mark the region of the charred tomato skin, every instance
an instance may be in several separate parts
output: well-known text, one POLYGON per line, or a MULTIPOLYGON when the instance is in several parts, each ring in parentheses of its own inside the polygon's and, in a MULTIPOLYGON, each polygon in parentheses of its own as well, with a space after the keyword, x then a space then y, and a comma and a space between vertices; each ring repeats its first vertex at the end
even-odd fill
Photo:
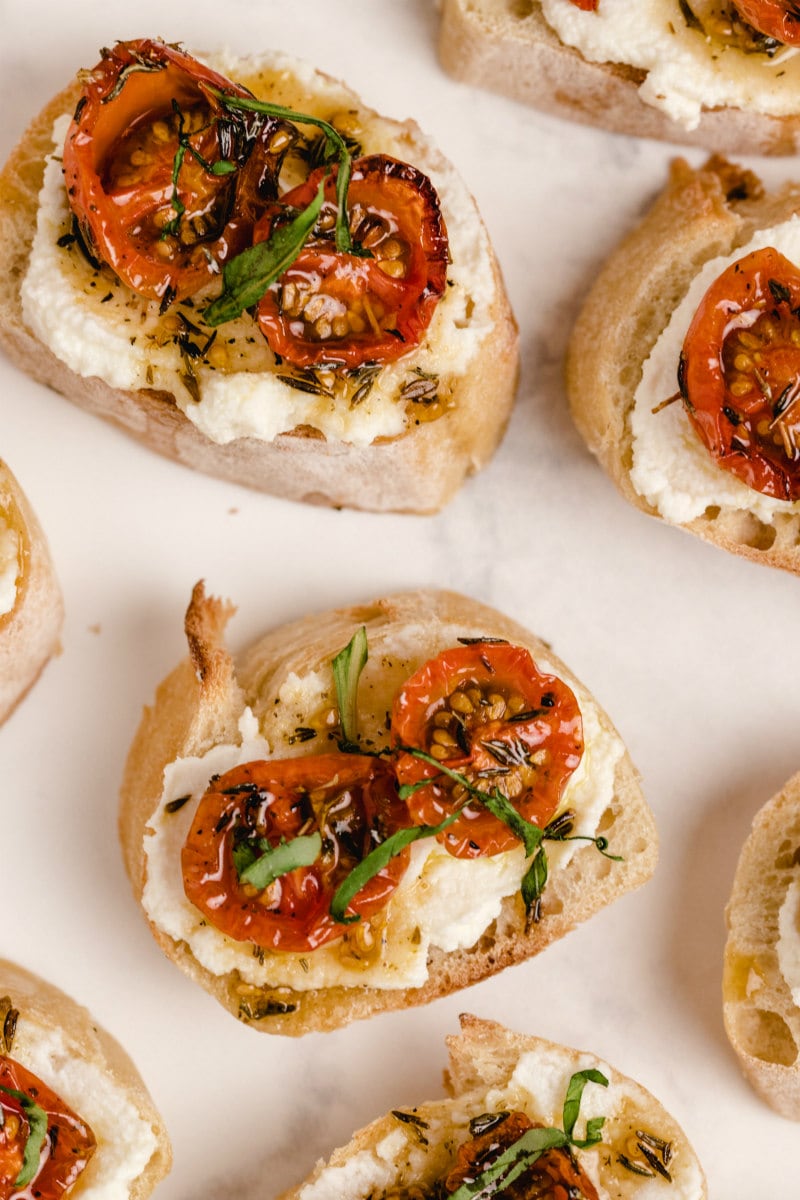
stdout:
POLYGON ((790 502, 800 498, 800 375, 800 271, 773 246, 751 252, 729 266, 710 286, 696 311, 685 337, 679 367, 679 385, 689 420, 714 461, 758 493, 790 502))
POLYGON ((437 304, 445 290, 449 251, 446 227, 435 188, 429 178, 413 166, 382 154, 358 158, 353 162, 347 202, 354 253, 339 252, 335 244, 335 193, 338 168, 321 167, 267 210, 255 228, 254 242, 266 241, 277 224, 287 220, 312 202, 323 179, 325 200, 320 218, 298 257, 268 290, 257 306, 257 322, 272 351, 283 360, 301 368, 327 364, 346 369, 394 361, 419 345, 432 319, 437 304))
POLYGON ((578 703, 570 687, 559 677, 539 670, 527 648, 488 640, 448 649, 424 664, 399 690, 392 712, 392 739, 398 753, 397 772, 401 785, 429 784, 414 791, 407 801, 413 824, 436 824, 464 803, 460 817, 437 837, 449 852, 457 857, 492 855, 520 844, 509 828, 476 800, 470 800, 458 783, 409 751, 413 749, 433 754, 445 767, 464 776, 474 786, 489 793, 497 786, 525 818, 543 828, 559 807, 566 783, 583 757, 582 721, 578 703))
MULTIPOLYGON (((394 771, 382 760, 366 756, 339 753, 245 763, 215 780, 199 804, 181 854, 185 895, 219 931, 233 939, 276 951, 307 952, 341 937, 347 928, 330 916, 330 904, 336 888, 371 849, 408 823, 405 807, 398 799, 394 771), (272 846, 316 831, 322 835, 322 851, 312 866, 296 868, 260 892, 240 881, 234 859, 234 849, 243 842, 263 838, 272 846)), ((407 868, 408 850, 397 855, 359 891, 346 914, 369 919, 387 904, 407 868)))
POLYGON ((0 1197, 13 1197, 17 1195, 33 1195, 39 1200, 56 1200, 69 1192, 84 1170, 96 1149, 96 1138, 90 1127, 46 1084, 18 1061, 8 1056, 0 1056, 0 1104, 3 1120, 0 1130, 0 1197), (47 1118, 47 1130, 35 1175, 29 1184, 18 1192, 15 1186, 22 1164, 29 1127, 24 1105, 14 1092, 26 1096, 43 1110, 47 1118))

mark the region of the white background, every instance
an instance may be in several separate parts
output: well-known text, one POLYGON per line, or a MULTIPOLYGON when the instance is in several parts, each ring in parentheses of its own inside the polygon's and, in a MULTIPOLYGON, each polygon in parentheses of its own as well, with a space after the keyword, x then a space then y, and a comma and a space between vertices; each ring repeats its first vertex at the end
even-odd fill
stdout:
MULTIPOLYGON (((62 652, 0 734, 1 953, 50 978, 83 1002, 131 1050, 167 1122, 176 1149, 174 1170, 158 1191, 159 1200, 210 1200, 222 1193, 271 1200, 360 1125, 391 1107, 442 1095, 443 1039, 464 1009, 592 1051, 644 1082, 684 1124, 706 1168, 712 1195, 732 1200, 792 1193, 798 1129, 763 1106, 743 1082, 721 1026, 720 983, 726 902, 739 849, 755 812, 800 765, 796 579, 726 554, 629 509, 583 447, 568 418, 562 381, 562 358, 572 320, 599 264, 660 188, 675 148, 571 126, 453 82, 436 63, 436 9, 426 0, 310 0, 300 3, 194 0, 192 4, 42 3, 1 0, 0 145, 4 157, 46 99, 114 39, 157 34, 193 48, 284 49, 348 81, 371 105, 395 117, 414 116, 452 158, 476 196, 495 243, 521 329, 522 378, 509 434, 493 463, 436 518, 378 516, 305 508, 198 475, 152 454, 0 362, 0 451, 23 484, 49 536, 68 609, 62 652), (608 709, 627 741, 661 830, 662 852, 657 877, 535 960, 433 1005, 295 1041, 258 1034, 237 1023, 161 956, 130 893, 116 840, 116 794, 128 743, 157 683, 183 655, 182 617, 193 583, 199 578, 240 606, 230 634, 233 647, 296 615, 416 586, 447 584, 497 606, 547 638, 608 709)), ((791 175, 795 163, 757 164, 771 182, 791 175)))

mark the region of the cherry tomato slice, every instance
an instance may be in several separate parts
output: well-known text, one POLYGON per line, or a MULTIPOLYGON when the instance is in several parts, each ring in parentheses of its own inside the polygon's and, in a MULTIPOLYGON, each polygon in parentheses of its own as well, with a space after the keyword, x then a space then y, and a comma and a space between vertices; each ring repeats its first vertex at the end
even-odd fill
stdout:
MULTIPOLYGON (((569 1153, 558 1147, 543 1152, 535 1162, 514 1181, 502 1188, 501 1193, 506 1200, 578 1200, 599 1200, 598 1194, 590 1178, 569 1153)), ((489 1125, 485 1132, 481 1132, 459 1147, 455 1164, 444 1180, 446 1194, 452 1194, 464 1183, 475 1179, 492 1166, 495 1161, 527 1132, 536 1127, 525 1114, 517 1111, 498 1115, 498 1121, 489 1125)))
POLYGON ((791 0, 733 0, 734 5, 745 22, 766 36, 787 45, 800 45, 800 13, 791 0))
POLYGON ((679 377, 686 410, 702 442, 719 465, 759 492, 783 500, 800 499, 800 276, 799 270, 774 248, 753 251, 727 268, 710 287, 695 314, 684 341, 679 377))
MULTIPOLYGON (((540 672, 528 651, 520 646, 485 641, 450 649, 424 664, 404 685, 396 697, 392 715, 392 734, 395 745, 423 750, 485 792, 498 788, 524 817, 543 828, 556 811, 568 779, 580 762, 583 750, 582 722, 578 704, 570 688, 560 678, 540 672)), ((407 802, 414 824, 437 824, 468 798, 463 785, 438 772, 436 767, 401 750, 397 765, 398 781, 409 786, 431 778, 431 784, 414 792, 407 802)), ((456 821, 437 837, 456 858, 495 854, 520 844, 509 828, 476 801, 470 801, 456 821)))
MULTIPOLYGON (((334 921, 329 911, 334 890, 371 849, 408 823, 406 808, 398 799, 394 772, 381 759, 347 754, 329 754, 249 763, 231 770, 215 781, 200 803, 181 855, 186 896, 219 931, 234 939, 281 951, 308 952, 343 935, 346 927, 334 921), (261 891, 240 881, 234 861, 234 849, 246 842, 255 847, 263 838, 272 846, 318 831, 322 834, 322 853, 311 866, 295 868, 261 891)), ((384 907, 408 867, 408 850, 396 855, 357 895, 346 913, 367 919, 384 907)))
MULTIPOLYGON (((349 368, 394 361, 420 343, 446 285, 449 240, 432 181, 413 166, 384 156, 370 156, 354 161, 348 193, 348 213, 353 245, 370 256, 338 252, 335 245, 336 198, 335 191, 336 168, 329 173, 325 186, 325 202, 313 233, 296 260, 267 292, 257 307, 258 324, 273 352, 294 366, 305 367, 329 363, 349 368)), ((313 200, 327 168, 320 168, 268 210, 256 226, 254 242, 267 240, 276 222, 288 219, 313 200)))
POLYGON ((571 0, 574 6, 584 11, 596 11, 599 6, 599 0, 571 0))
POLYGON ((41 1080, 14 1059, 3 1055, 0 1059, 0 1112, 2 1116, 0 1127, 0 1200, 10 1200, 14 1197, 34 1197, 38 1200, 55 1200, 69 1191, 88 1163, 96 1148, 96 1139, 90 1127, 41 1080), (47 1133, 42 1144, 35 1173, 27 1185, 17 1187, 16 1183, 22 1169, 30 1128, 26 1107, 15 1093, 29 1097, 47 1116, 47 1133))
POLYGON ((245 121, 226 110, 214 91, 245 98, 251 94, 178 49, 153 39, 116 44, 89 75, 66 137, 63 160, 68 198, 88 251, 109 265, 129 288, 148 298, 169 302, 195 293, 219 273, 221 264, 245 247, 252 231, 252 190, 261 188, 262 202, 275 197, 279 158, 265 149, 278 123, 273 118, 245 121), (247 163, 251 155, 260 161, 258 169, 247 163))

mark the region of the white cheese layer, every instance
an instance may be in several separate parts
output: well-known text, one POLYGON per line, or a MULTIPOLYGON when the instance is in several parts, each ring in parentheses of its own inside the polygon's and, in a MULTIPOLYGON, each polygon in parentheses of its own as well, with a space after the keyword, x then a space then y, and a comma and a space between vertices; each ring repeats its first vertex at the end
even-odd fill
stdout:
POLYGON ((122 1088, 95 1064, 86 1060, 69 1045, 60 1031, 32 1020, 21 1012, 14 1037, 13 1057, 42 1080, 90 1126, 97 1141, 97 1149, 80 1177, 76 1192, 84 1200, 129 1200, 131 1184, 141 1175, 158 1147, 156 1136, 150 1124, 142 1118, 122 1088))
POLYGON ((17 591, 17 582, 20 570, 20 542, 19 535, 11 526, 0 510, 0 617, 10 613, 15 606, 17 591))
POLYGON ((780 512, 800 513, 800 504, 764 496, 715 463, 692 426, 683 405, 677 401, 654 413, 653 409, 676 391, 678 363, 685 335, 707 289, 728 266, 754 250, 772 245, 794 263, 800 263, 800 218, 794 216, 787 222, 761 231, 733 254, 708 261, 695 278, 645 362, 630 419, 633 457, 630 477, 635 490, 669 522, 685 523, 703 514, 710 505, 750 512, 768 524, 780 512))
MULTIPOLYGON (((148 826, 153 834, 144 841, 148 875, 142 902, 152 921, 170 937, 187 942, 198 961, 216 976, 237 970, 244 982, 259 986, 287 986, 297 991, 336 986, 369 986, 389 989, 421 986, 427 980, 429 951, 435 946, 447 952, 472 946, 498 915, 504 898, 518 892, 526 866, 523 848, 469 860, 453 858, 434 838, 417 842, 411 848, 411 864, 385 910, 379 953, 368 961, 349 955, 337 941, 308 954, 270 953, 254 955, 252 945, 227 938, 207 922, 184 896, 180 866, 181 849, 210 776, 242 763, 269 756, 269 744, 260 736, 254 715, 247 709, 240 723, 241 745, 216 747, 203 757, 178 760, 166 769, 163 797, 148 826), (190 794, 193 799, 172 814, 165 809, 169 801, 190 794)), ((565 789, 562 806, 576 812, 575 834, 592 836, 613 795, 615 768, 625 749, 617 736, 603 727, 589 696, 576 692, 583 719, 585 747, 584 756, 565 789)), ((305 712, 313 711, 326 693, 323 677, 312 671, 305 679, 289 676, 280 697, 287 708, 301 696, 305 712)), ((564 841, 546 844, 551 873, 566 866, 581 843, 564 841)))
MULTIPOLYGON (((382 153, 414 163, 430 177, 436 187, 449 234, 451 258, 447 286, 424 339, 416 349, 380 371, 366 395, 355 405, 338 392, 334 373, 318 373, 329 394, 309 393, 287 385, 259 330, 248 314, 221 327, 207 355, 192 360, 199 401, 184 386, 186 367, 175 339, 175 312, 160 317, 157 304, 133 295, 107 268, 95 272, 75 245, 57 245, 72 228, 60 159, 70 117, 64 116, 54 124, 54 151, 47 164, 29 267, 21 288, 24 319, 31 331, 71 370, 84 377, 97 376, 115 389, 159 389, 173 394, 180 409, 207 438, 221 445, 246 436, 268 441, 299 426, 310 426, 329 438, 362 446, 403 433, 409 419, 399 389, 426 374, 458 377, 468 372, 478 349, 493 327, 490 310, 496 290, 489 244, 472 199, 455 170, 422 135, 385 118, 370 119, 359 133, 364 154, 382 153)), ((257 63, 275 76, 278 96, 284 76, 294 88, 298 80, 319 100, 353 110, 353 96, 339 84, 295 60, 276 54, 257 63)), ((235 77, 238 63, 215 58, 213 65, 235 77)), ((197 322, 197 309, 185 313, 197 322)), ((195 343, 206 343, 205 332, 195 343)))
POLYGON ((764 53, 748 53, 739 48, 707 37, 701 29, 688 27, 678 0, 601 0, 596 11, 581 11, 569 0, 542 0, 543 15, 564 43, 577 49, 587 61, 624 64, 648 72, 638 91, 643 101, 665 112, 688 131, 697 127, 703 108, 734 107, 779 116, 795 114, 800 98, 800 56, 785 50, 770 58, 764 53))
POLYGON ((791 992, 794 1003, 800 1008, 800 876, 795 876, 788 888, 779 912, 778 926, 779 935, 776 947, 780 972, 791 992))

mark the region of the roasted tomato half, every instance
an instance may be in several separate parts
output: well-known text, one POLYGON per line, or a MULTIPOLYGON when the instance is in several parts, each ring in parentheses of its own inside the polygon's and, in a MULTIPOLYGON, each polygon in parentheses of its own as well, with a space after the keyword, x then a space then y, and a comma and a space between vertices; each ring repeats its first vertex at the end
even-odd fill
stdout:
POLYGON ((800 11, 792 0, 733 0, 734 6, 746 23, 767 37, 787 45, 800 44, 800 11))
POLYGON ((392 737, 400 752, 396 771, 401 784, 417 784, 428 778, 431 785, 417 789, 407 801, 414 824, 436 824, 468 800, 459 818, 437 837, 456 858, 495 854, 520 843, 509 827, 484 808, 478 799, 470 800, 465 785, 438 771, 436 767, 408 753, 406 747, 422 750, 484 792, 499 789, 525 818, 543 827, 557 810, 566 782, 580 762, 583 750, 582 722, 578 704, 570 688, 557 677, 540 672, 527 649, 502 642, 481 641, 451 649, 428 661, 406 682, 396 697, 392 715, 392 737))
MULTIPOLYGON (((445 287, 448 259, 448 239, 436 192, 431 181, 414 166, 383 156, 370 156, 354 161, 347 202, 350 231, 357 253, 338 253, 335 243, 336 204, 334 168, 325 183, 325 201, 314 230, 297 259, 270 288, 257 306, 258 325, 274 353, 300 368, 328 363, 350 368, 393 361, 419 344, 445 287)), ((278 222, 289 219, 312 202, 327 168, 319 168, 267 212, 256 227, 254 241, 266 241, 278 222)))
POLYGON ((116 44, 89 73, 65 141, 63 161, 68 198, 89 254, 108 264, 125 284, 144 297, 167 302, 194 294, 219 273, 221 264, 248 245, 255 217, 276 194, 281 155, 292 139, 278 135, 278 120, 230 113, 215 93, 249 98, 250 93, 203 65, 178 48, 150 39, 116 44), (269 146, 281 142, 281 153, 271 153, 269 146))
MULTIPOLYGON (((218 930, 236 940, 282 951, 310 951, 342 935, 346 927, 332 919, 329 909, 335 889, 375 846, 409 823, 405 807, 398 799, 394 772, 380 759, 346 754, 333 754, 248 763, 221 775, 201 801, 182 852, 184 886, 187 897, 218 930), (236 860, 243 852, 256 859, 267 849, 318 832, 321 836, 322 852, 312 865, 295 868, 261 890, 240 880, 236 860)), ((369 918, 386 904, 408 866, 408 851, 403 851, 361 889, 346 914, 369 918)))
MULTIPOLYGON (((511 1183, 499 1189, 503 1197, 509 1200, 586 1200, 599 1200, 598 1194, 591 1180, 569 1152, 559 1148, 552 1148, 545 1151, 511 1183)), ((494 1119, 489 1114, 473 1123, 473 1127, 483 1128, 459 1148, 455 1164, 443 1182, 446 1194, 452 1194, 463 1184, 474 1180, 488 1170, 505 1151, 509 1149, 526 1133, 535 1127, 525 1114, 518 1112, 496 1114, 494 1119)))
POLYGON ((784 500, 800 499, 800 276, 798 269, 773 247, 752 252, 728 267, 707 291, 685 337, 678 378, 687 412, 700 438, 718 464, 758 492, 784 500))
POLYGON ((34 1197, 38 1200, 54 1200, 69 1191, 88 1163, 96 1148, 96 1139, 90 1127, 42 1081, 14 1059, 3 1056, 0 1061, 0 1197, 5 1200, 15 1197, 34 1197), (40 1130, 38 1140, 32 1126, 30 1105, 26 1102, 33 1102, 46 1117, 46 1130, 40 1130), (38 1144, 38 1162, 34 1157, 38 1144))

